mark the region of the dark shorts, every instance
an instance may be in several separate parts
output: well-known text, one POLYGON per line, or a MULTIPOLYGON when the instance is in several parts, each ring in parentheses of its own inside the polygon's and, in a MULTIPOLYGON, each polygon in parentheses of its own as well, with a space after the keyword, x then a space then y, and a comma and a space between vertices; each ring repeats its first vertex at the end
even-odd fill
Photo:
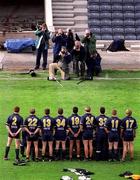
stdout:
POLYGON ((123 140, 126 141, 133 141, 134 139, 133 133, 129 133, 125 132, 123 136, 123 140))
POLYGON ((116 132, 111 132, 108 134, 108 138, 109 142, 119 142, 119 134, 116 132))
POLYGON ((93 140, 93 133, 83 133, 82 138, 84 140, 93 140))
POLYGON ((38 141, 39 137, 39 135, 37 134, 32 136, 27 135, 27 139, 25 140, 30 141, 34 141, 32 142, 37 141, 38 141))
POLYGON ((17 135, 13 137, 13 135, 12 137, 10 133, 8 133, 8 137, 16 139, 20 139, 20 134, 17 135))
POLYGON ((53 141, 53 139, 54 139, 52 134, 44 134, 46 135, 42 135, 42 141, 53 141))
POLYGON ((106 133, 97 133, 96 136, 96 140, 100 140, 99 141, 102 139, 107 139, 107 137, 108 137, 106 133))
POLYGON ((55 136, 55 140, 58 141, 65 141, 67 136, 66 133, 67 132, 63 132, 59 131, 61 132, 56 132, 55 136))
POLYGON ((69 133, 69 136, 70 140, 81 140, 82 138, 82 136, 80 132, 79 134, 77 137, 73 137, 75 136, 71 133, 69 133))

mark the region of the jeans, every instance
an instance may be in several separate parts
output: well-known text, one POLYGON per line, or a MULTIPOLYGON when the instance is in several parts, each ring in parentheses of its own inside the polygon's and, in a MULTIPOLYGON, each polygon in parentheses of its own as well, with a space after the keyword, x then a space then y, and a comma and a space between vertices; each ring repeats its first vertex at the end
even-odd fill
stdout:
POLYGON ((37 50, 36 63, 36 67, 38 67, 39 69, 40 65, 41 56, 43 53, 43 60, 42 67, 45 68, 47 67, 47 61, 48 53, 48 49, 40 48, 38 49, 37 50))

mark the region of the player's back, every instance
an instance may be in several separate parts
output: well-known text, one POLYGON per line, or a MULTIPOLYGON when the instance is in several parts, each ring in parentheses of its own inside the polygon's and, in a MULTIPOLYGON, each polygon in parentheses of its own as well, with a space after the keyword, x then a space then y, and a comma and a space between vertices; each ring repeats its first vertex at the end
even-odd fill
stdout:
POLYGON ((83 131, 93 131, 95 118, 91 113, 88 113, 84 114, 81 118, 81 123, 80 123, 83 127, 83 131))
POLYGON ((9 126, 12 132, 16 132, 21 126, 22 128, 23 123, 23 119, 19 114, 15 113, 13 113, 13 114, 9 116, 7 121, 6 124, 8 126, 9 126))
POLYGON ((132 130, 137 128, 137 124, 136 119, 131 116, 126 116, 122 121, 121 126, 124 130, 125 131, 132 131, 132 130))
POLYGON ((55 126, 55 130, 58 131, 65 131, 67 128, 67 118, 62 115, 59 115, 55 118, 54 122, 55 126))
POLYGON ((80 121, 81 117, 77 114, 72 114, 68 119, 68 126, 74 131, 72 132, 77 132, 79 130, 80 126, 80 121))
POLYGON ((48 115, 44 116, 41 118, 41 125, 43 134, 45 134, 49 132, 52 132, 53 130, 54 125, 54 121, 53 118, 48 115))
POLYGON ((120 129, 121 120, 116 116, 113 116, 107 120, 105 124, 105 128, 106 126, 108 130, 112 132, 118 132, 120 129))
POLYGON ((39 118, 35 115, 30 115, 25 119, 24 126, 27 127, 31 132, 35 132, 36 129, 40 127, 40 122, 39 118))
POLYGON ((106 115, 102 114, 96 117, 96 123, 97 133, 103 133, 104 135, 105 132, 105 128, 104 130, 105 126, 106 121, 107 123, 108 117, 106 115))

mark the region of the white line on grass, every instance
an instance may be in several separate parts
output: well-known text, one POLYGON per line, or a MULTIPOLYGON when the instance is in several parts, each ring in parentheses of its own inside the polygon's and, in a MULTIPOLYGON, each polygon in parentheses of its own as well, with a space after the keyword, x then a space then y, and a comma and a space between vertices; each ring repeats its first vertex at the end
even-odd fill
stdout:
MULTIPOLYGON (((10 77, 0 77, 0 80, 14 80, 12 81, 17 80, 21 81, 24 80, 30 81, 33 80, 46 80, 47 82, 47 78, 43 77, 45 78, 22 78, 18 77, 20 78, 16 77, 17 78, 13 77, 14 78, 10 77)), ((115 78, 101 77, 97 77, 93 79, 93 83, 94 81, 95 80, 140 80, 140 78, 115 78)))

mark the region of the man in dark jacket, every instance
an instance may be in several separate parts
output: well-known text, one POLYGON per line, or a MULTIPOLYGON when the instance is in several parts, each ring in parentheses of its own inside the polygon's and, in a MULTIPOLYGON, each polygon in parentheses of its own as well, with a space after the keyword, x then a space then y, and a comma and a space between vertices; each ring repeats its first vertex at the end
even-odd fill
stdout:
POLYGON ((79 77, 79 73, 81 77, 84 77, 85 69, 85 50, 83 46, 82 46, 80 41, 75 41, 75 45, 72 51, 71 52, 73 63, 73 69, 74 73, 78 76, 76 77, 79 77))
POLYGON ((52 38, 52 42, 54 43, 53 50, 53 55, 54 57, 53 62, 56 62, 57 60, 57 56, 61 50, 62 46, 65 46, 66 47, 67 40, 67 36, 66 35, 63 31, 62 29, 58 29, 55 33, 53 37, 52 38))
POLYGON ((71 52, 74 46, 74 42, 75 38, 74 40, 74 34, 71 29, 68 28, 66 34, 67 39, 66 40, 66 47, 69 53, 70 52, 71 52))

